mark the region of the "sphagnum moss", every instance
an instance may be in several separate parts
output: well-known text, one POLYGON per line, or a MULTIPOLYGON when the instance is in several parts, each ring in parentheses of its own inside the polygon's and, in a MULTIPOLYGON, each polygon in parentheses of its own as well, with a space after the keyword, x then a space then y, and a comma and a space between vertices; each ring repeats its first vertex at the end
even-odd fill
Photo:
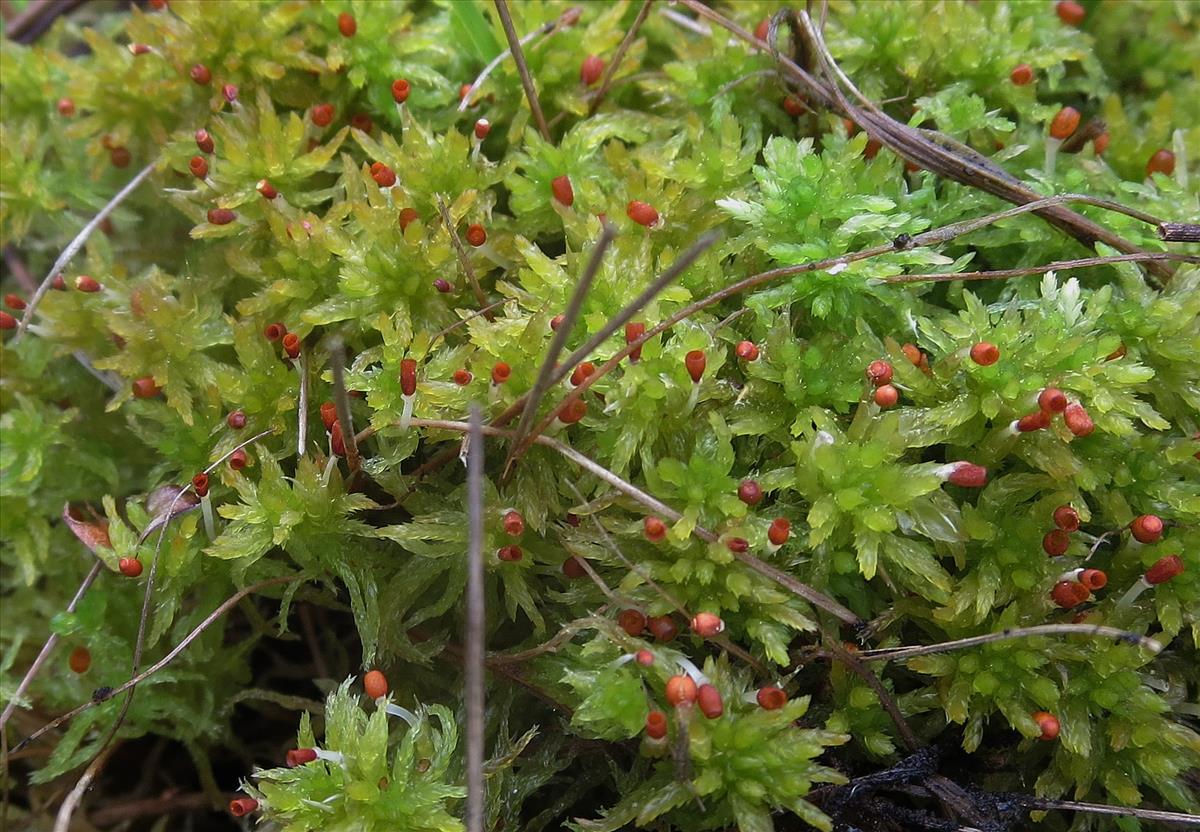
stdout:
MULTIPOLYGON (((6 759, 7 818, 38 829, 81 768, 116 743, 159 737, 185 746, 211 799, 225 804, 239 784, 208 761, 235 753, 243 780, 227 811, 279 830, 461 830, 467 787, 461 662, 469 511, 457 450, 472 402, 491 418, 483 492, 487 614, 486 829, 659 829, 946 828, 937 803, 910 792, 938 770, 970 805, 953 823, 1012 830, 1060 798, 1139 808, 1140 817, 1076 814, 1073 828, 1133 829, 1197 809, 1200 570, 1200 270, 1193 259, 1150 274, 1135 258, 1071 271, 976 282, 889 277, 1028 268, 1088 256, 1077 241, 1029 212, 933 239, 920 235, 1007 207, 968 185, 941 180, 779 73, 766 40, 830 84, 805 31, 777 2, 719 3, 701 20, 694 5, 511 3, 529 83, 524 85, 492 3, 155 1, 148 8, 62 19, 33 45, 0 50, 0 227, 6 252, 0 467, 0 684, 8 749, 55 715, 91 703, 38 738, 38 753, 6 759), (33 280, 143 165, 152 169, 34 301, 33 280), (298 737, 239 717, 236 705, 264 700, 303 710, 298 737), (549 384, 538 369, 564 323, 567 351, 610 332, 549 384), (574 315, 567 308, 606 222, 616 233, 574 315), (614 316, 688 251, 694 262, 615 326, 614 316), (278 607, 237 603, 246 586, 279 596, 278 607), (151 666, 137 698, 111 693, 151 666), (284 648, 291 627, 308 642, 308 659, 284 648), (538 410, 509 433, 536 384, 538 410), (535 95, 551 139, 530 119, 535 95)), ((1136 210, 1078 209, 1140 251, 1196 255, 1196 246, 1164 245, 1145 218, 1197 223, 1198 18, 1185 3, 898 2, 831 4, 823 36, 843 72, 897 121, 942 132, 942 146, 1045 194, 1083 193, 1136 210)), ((84 806, 137 800, 155 782, 107 766, 84 806)), ((1045 828, 1067 828, 1071 815, 1052 812, 1045 828)))

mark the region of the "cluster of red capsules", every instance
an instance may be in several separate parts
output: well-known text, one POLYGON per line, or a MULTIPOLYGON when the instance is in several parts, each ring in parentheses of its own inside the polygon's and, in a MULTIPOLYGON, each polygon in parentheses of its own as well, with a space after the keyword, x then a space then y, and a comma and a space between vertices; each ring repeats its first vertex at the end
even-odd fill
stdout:
POLYGON ((289 332, 284 324, 280 322, 275 322, 268 325, 264 330, 264 337, 271 342, 279 342, 287 359, 295 361, 299 358, 302 348, 302 341, 299 335, 293 332, 289 332))
MULTIPOLYGON (((525 530, 525 522, 520 512, 514 509, 507 509, 501 515, 501 526, 505 535, 515 540, 521 538, 525 530)), ((496 553, 497 558, 501 561, 510 563, 520 561, 523 557, 523 551, 520 546, 514 543, 501 546, 496 553)))
MULTIPOLYGON (((724 702, 721 692, 695 664, 681 657, 679 661, 683 671, 669 678, 665 687, 665 699, 676 710, 696 706, 707 719, 717 719, 724 714, 724 702)), ((622 630, 632 637, 640 638, 647 629, 658 642, 669 642, 676 637, 678 630, 670 615, 649 618, 641 611, 630 608, 621 611, 616 621, 622 630)), ((654 708, 647 716, 644 732, 647 745, 652 749, 662 748, 666 741, 669 722, 666 712, 654 708)), ((725 630, 723 619, 713 613, 701 612, 693 616, 690 623, 691 631, 702 639, 711 639, 725 630)), ((775 685, 765 685, 758 690, 755 699, 764 710, 776 710, 783 707, 788 701, 787 693, 775 685)), ((648 649, 642 649, 619 658, 620 663, 632 661, 643 667, 651 667, 655 662, 655 653, 648 649)))
POLYGON ((1046 387, 1037 396, 1037 410, 1027 414, 1012 422, 1010 429, 1015 433, 1025 433, 1044 429, 1049 427, 1055 415, 1061 414, 1065 425, 1071 433, 1078 437, 1086 437, 1094 431, 1095 425, 1086 409, 1079 402, 1070 402, 1064 392, 1054 387, 1046 387))
MULTIPOLYGON (((1055 604, 1065 609, 1069 609, 1088 600, 1092 593, 1105 587, 1108 579, 1104 571, 1093 568, 1077 568, 1062 575, 1051 591, 1051 597, 1055 604)), ((1080 528, 1080 518, 1077 510, 1066 504, 1055 509, 1052 516, 1055 528, 1045 534, 1041 545, 1048 557, 1059 557, 1065 555, 1069 549, 1071 540, 1070 535, 1080 528)))

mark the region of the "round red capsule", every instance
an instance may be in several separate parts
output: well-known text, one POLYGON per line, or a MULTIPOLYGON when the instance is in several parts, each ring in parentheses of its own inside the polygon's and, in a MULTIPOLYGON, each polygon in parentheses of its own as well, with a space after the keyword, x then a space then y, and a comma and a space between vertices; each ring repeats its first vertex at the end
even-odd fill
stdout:
POLYGON ((1070 544, 1070 538, 1068 533, 1062 529, 1056 528, 1046 533, 1043 538, 1042 547, 1048 556, 1060 556, 1066 553, 1070 544))
POLYGON ((506 545, 497 550, 497 556, 501 561, 510 562, 515 562, 520 561, 523 557, 523 551, 518 545, 506 545))
POLYGON ((693 617, 690 623, 692 631, 703 638, 711 638, 719 634, 725 629, 725 625, 721 618, 715 614, 708 612, 700 612, 693 617))
POLYGON ((697 691, 697 705, 702 714, 709 719, 719 718, 723 713, 723 701, 719 690, 711 684, 702 684, 697 691))
POLYGON ((268 341, 274 342, 282 339, 287 333, 286 327, 282 323, 276 322, 268 325, 264 330, 264 335, 268 341))
POLYGON ((1176 165, 1176 161, 1174 153, 1166 149, 1159 149, 1151 156, 1146 165, 1146 175, 1150 176, 1155 173, 1160 173, 1164 175, 1169 176, 1174 173, 1176 165))
POLYGON ((1037 400, 1040 410, 1051 413, 1061 413, 1066 409, 1068 402, 1066 395, 1060 390, 1052 387, 1044 388, 1040 393, 1037 400))
POLYGON ((525 527, 525 523, 521 514, 515 510, 510 510, 503 515, 502 524, 505 533, 512 537, 518 537, 523 534, 525 527))
POLYGON ((372 164, 370 168, 370 174, 379 187, 384 188, 389 188, 396 184, 397 178, 395 172, 388 166, 382 162, 377 161, 372 164))
POLYGON ((236 471, 242 470, 248 464, 248 456, 246 452, 243 448, 238 448, 228 457, 228 464, 231 470, 236 471))
POLYGON ((1061 108, 1051 121, 1049 132, 1051 137, 1058 140, 1064 140, 1072 135, 1078 127, 1081 119, 1080 112, 1070 106, 1061 108))
POLYGON ((207 176, 209 169, 208 163, 203 156, 195 155, 189 161, 189 169, 194 177, 202 179, 207 176))
POLYGON ((286 763, 288 767, 295 767, 315 761, 317 758, 316 750, 310 748, 290 749, 286 755, 286 763))
POLYGON ((754 34, 757 39, 761 41, 765 41, 769 35, 770 18, 763 18, 757 25, 754 31, 754 34))
POLYGON ((570 401, 558 414, 558 419, 565 424, 574 424, 580 421, 587 413, 587 404, 581 399, 576 398, 570 401))
POLYGON ((139 56, 147 54, 154 50, 149 45, 142 43, 132 43, 127 46, 130 53, 135 56, 139 56))
POLYGON ((288 332, 282 339, 281 344, 288 358, 293 360, 299 357, 302 346, 301 338, 295 333, 288 332))
POLYGON ((128 166, 132 159, 130 151, 124 147, 115 147, 110 152, 110 160, 113 166, 119 168, 124 168, 128 166))
POLYGON ((370 133, 373 129, 373 122, 369 115, 363 112, 357 112, 351 116, 349 123, 351 127, 365 133, 370 133))
POLYGON ((573 205, 574 199, 573 187, 570 178, 565 175, 561 175, 551 180, 551 189, 554 199, 564 206, 569 207, 573 205))
POLYGON ((1000 351, 997 346, 988 342, 979 342, 971 347, 970 354, 971 359, 976 363, 982 366, 989 366, 996 363, 1000 357, 1000 351))
POLYGON ((1110 135, 1106 130, 1093 137, 1093 148, 1096 156, 1100 156, 1104 154, 1108 147, 1110 142, 1110 135))
POLYGON ((1094 591, 1105 588, 1107 582, 1107 576, 1105 572, 1099 569, 1089 568, 1082 571, 1079 577, 1080 582, 1090 590, 1094 591))
POLYGON ((490 132, 491 126, 489 119, 482 118, 477 120, 473 128, 474 136, 481 141, 485 139, 490 132))
POLYGON ((153 398, 159 395, 160 391, 153 378, 154 377, 147 376, 135 380, 132 385, 133 394, 135 398, 146 399, 153 398))
POLYGON ((1160 559, 1148 569, 1144 576, 1144 580, 1149 584, 1156 585, 1170 581, 1185 571, 1184 563, 1177 553, 1160 559))
POLYGON ((395 79, 391 85, 391 94, 396 104, 402 104, 408 99, 411 89, 409 81, 405 79, 395 79))
POLYGON ((679 706, 685 703, 692 703, 696 701, 698 691, 697 686, 690 676, 684 675, 675 675, 668 680, 665 691, 667 701, 673 706, 679 706))
POLYGON ((312 107, 311 112, 311 119, 314 125, 321 127, 326 127, 333 121, 335 113, 335 109, 332 104, 326 103, 320 103, 312 107))
POLYGON ((1044 429, 1050 425, 1051 419, 1051 415, 1047 410, 1039 410, 1023 416, 1017 420, 1017 430, 1020 432, 1031 432, 1044 429))
POLYGON ((870 363, 866 370, 866 376, 874 386, 879 387, 886 384, 890 384, 893 378, 894 370, 893 366, 889 362, 882 360, 875 360, 870 363))
POLYGON ((198 63, 192 67, 189 74, 192 80, 199 85, 208 85, 211 81, 211 72, 205 64, 198 63))
POLYGON ((1162 538, 1164 529, 1164 523, 1158 516, 1151 514, 1145 514, 1135 518, 1130 525, 1131 532, 1134 538, 1141 543, 1148 544, 1156 542, 1162 538))
POLYGON ((100 283, 93 278, 87 275, 80 275, 75 278, 74 282, 76 290, 86 293, 96 293, 101 291, 102 287, 100 283))
POLYGON ((193 476, 192 481, 193 488, 199 497, 204 497, 208 495, 209 489, 209 476, 202 472, 193 476))
POLYGON ((1058 528, 1066 532, 1072 532, 1078 530, 1080 526, 1080 518, 1078 512, 1071 506, 1065 505, 1056 508, 1053 514, 1053 521, 1058 528))
POLYGON ((1090 597, 1090 592, 1087 587, 1077 581, 1060 581, 1053 588, 1051 592, 1051 598, 1058 607, 1065 609, 1070 609, 1086 601, 1090 597))
POLYGON ((27 305, 23 298, 13 293, 9 293, 4 296, 4 304, 15 311, 20 311, 25 309, 27 305))
POLYGON ((759 350, 753 342, 745 340, 738 343, 736 347, 735 352, 739 359, 748 362, 754 362, 759 356, 759 350))
POLYGON ((633 221, 643 226, 648 228, 656 226, 659 221, 659 213, 654 207, 647 203, 642 201, 635 200, 629 202, 627 206, 627 216, 633 221))
POLYGON ((667 729, 668 725, 666 716, 662 711, 654 710, 649 713, 646 719, 645 728, 646 737, 656 740, 662 740, 667 734, 667 729))
POLYGON ((363 678, 363 683, 364 691, 370 699, 377 699, 381 697, 386 696, 389 690, 389 684, 384 674, 378 670, 371 670, 366 673, 363 678))
POLYGON ((669 615, 650 617, 647 622, 647 627, 656 640, 661 643, 666 643, 674 640, 678 634, 678 628, 673 618, 669 615))
POLYGON ((0 330, 13 330, 17 328, 18 322, 16 318, 7 312, 0 311, 0 330))
POLYGON ((667 530, 665 525, 661 519, 651 516, 646 516, 643 522, 643 531, 647 540, 657 543, 661 541, 665 538, 667 530))
POLYGON ((786 543, 790 536, 790 521, 781 517, 773 520, 768 530, 768 538, 771 544, 775 546, 781 546, 786 543))
POLYGON ((646 615, 635 609, 624 609, 619 614, 617 618, 618 626, 629 635, 635 637, 639 636, 644 631, 647 621, 646 615))
POLYGON ((574 579, 580 579, 588 574, 582 563, 582 559, 577 556, 572 556, 564 561, 561 568, 563 573, 567 578, 574 579))
POLYGON ((1046 741, 1052 741, 1058 737, 1060 730, 1060 722, 1053 714, 1043 711, 1039 711, 1032 715, 1034 720, 1041 732, 1039 739, 1046 741))
POLYGON ((57 109, 60 115, 64 117, 72 117, 76 111, 75 105, 72 99, 65 97, 58 99, 57 105, 57 109))
POLYGON ((549 324, 551 331, 557 331, 564 321, 566 316, 562 314, 558 314, 551 318, 549 324))
POLYGON ((245 427, 247 419, 243 410, 236 410, 229 413, 226 420, 228 427, 235 430, 239 430, 245 427))
POLYGON ((406 207, 401 210, 398 215, 399 225, 403 233, 411 223, 419 218, 418 212, 413 207, 406 207))
POLYGON ((780 709, 786 705, 788 698, 786 693, 779 687, 767 685, 759 689, 756 695, 756 699, 760 707, 766 710, 776 710, 780 709))
POLYGON ((592 86, 600 79, 605 67, 605 61, 597 55, 590 55, 585 58, 581 64, 580 73, 580 81, 586 86, 592 86))
POLYGON ((511 375, 511 367, 505 362, 500 361, 493 366, 491 377, 494 384, 502 384, 508 381, 511 375))
POLYGON ((201 128, 195 131, 194 138, 198 148, 204 153, 210 154, 214 152, 215 146, 214 140, 206 129, 201 128))
POLYGON ((125 577, 135 578, 139 577, 143 571, 143 565, 139 559, 126 557, 119 560, 119 570, 125 577))
POLYGON ((798 96, 789 94, 784 97, 782 101, 782 106, 786 113, 793 118, 798 118, 803 115, 807 111, 807 107, 803 99, 798 96))
POLYGON ((454 383, 460 386, 465 386, 471 383, 473 376, 470 372, 465 369, 460 368, 455 370, 453 374, 453 379, 454 383))
POLYGON ((53 279, 51 283, 51 288, 56 291, 66 291, 67 288, 63 274, 58 274, 53 279))
POLYGON ((1079 437, 1084 437, 1092 433, 1095 427, 1094 423, 1082 405, 1076 403, 1067 405, 1063 413, 1064 423, 1073 434, 1079 437))
POLYGON ((473 224, 468 227, 465 235, 469 244, 475 247, 483 246, 487 239, 487 233, 481 224, 473 224))
POLYGON ((751 506, 755 506, 760 503, 763 497, 763 492, 760 486, 755 480, 749 479, 745 479, 739 483, 737 494, 740 500, 747 505, 751 506))
POLYGON ((706 366, 706 356, 704 352, 700 350, 691 350, 685 356, 685 366, 687 371, 693 382, 698 384, 703 376, 706 366))
POLYGON ((343 37, 349 38, 355 36, 357 29, 357 23, 354 15, 348 12, 341 12, 338 16, 337 20, 338 30, 343 37))
POLYGON ((237 214, 233 210, 226 208, 210 209, 207 213, 207 219, 210 224, 220 226, 226 225, 231 223, 237 218, 237 214))
POLYGON ((949 482, 957 486, 973 488, 982 487, 987 484, 987 471, 986 467, 967 462, 958 462, 947 478, 949 482))
POLYGON ((1034 72, 1032 68, 1029 64, 1022 63, 1013 68, 1010 73, 1010 81, 1017 86, 1024 86, 1030 84, 1034 78, 1034 72))
POLYGON ((1086 16, 1086 9, 1075 0, 1058 0, 1055 6, 1056 13, 1060 20, 1065 24, 1073 26, 1079 26, 1084 20, 1086 16))
POLYGON ((919 348, 912 344, 904 344, 901 348, 901 350, 911 363, 915 366, 920 367, 925 360, 924 355, 919 348))
POLYGON ((890 384, 886 384, 879 387, 875 390, 873 398, 876 404, 882 409, 888 409, 896 405, 899 399, 899 392, 897 388, 890 384))
POLYGON ((595 367, 593 363, 589 361, 583 361, 573 371, 570 377, 570 381, 573 386, 577 387, 589 378, 595 371, 595 367))
POLYGON ((278 195, 277 189, 266 179, 261 179, 256 184, 256 189, 263 198, 269 200, 275 199, 278 195))
POLYGON ((257 810, 259 806, 259 802, 253 798, 245 797, 241 797, 230 800, 229 809, 230 814, 235 817, 241 817, 257 810))
POLYGON ((90 668, 91 660, 91 654, 87 647, 81 645, 74 648, 68 659, 68 664, 72 672, 79 674, 83 674, 90 668))
MULTIPOLYGON (((625 329, 625 340, 628 345, 638 340, 645 334, 646 328, 645 324, 641 322, 631 322, 626 324, 625 329)), ((631 363, 636 363, 640 360, 642 351, 642 344, 631 351, 629 356, 631 363)))
POLYGON ((747 552, 749 548, 749 543, 745 538, 737 537, 730 537, 725 539, 726 547, 732 552, 739 554, 747 552))

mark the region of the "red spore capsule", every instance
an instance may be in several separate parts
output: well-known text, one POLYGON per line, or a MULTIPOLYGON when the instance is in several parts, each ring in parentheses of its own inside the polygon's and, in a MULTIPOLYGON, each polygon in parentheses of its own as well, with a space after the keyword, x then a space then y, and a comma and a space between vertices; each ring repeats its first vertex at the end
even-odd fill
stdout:
POLYGON ((564 206, 569 207, 573 205, 574 199, 574 195, 572 183, 568 176, 564 175, 560 175, 551 181, 551 189, 554 199, 564 206))

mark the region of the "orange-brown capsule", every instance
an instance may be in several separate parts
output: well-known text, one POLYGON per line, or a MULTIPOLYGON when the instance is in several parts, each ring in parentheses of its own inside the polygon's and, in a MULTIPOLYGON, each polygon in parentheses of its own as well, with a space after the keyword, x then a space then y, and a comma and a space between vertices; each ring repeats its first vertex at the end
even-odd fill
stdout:
POLYGON ((759 350, 753 342, 747 340, 743 340, 736 345, 735 352, 739 359, 748 362, 754 362, 759 356, 759 350))
POLYGON ((587 413, 587 404, 581 399, 576 398, 571 400, 558 414, 557 418, 564 424, 574 424, 580 421, 587 413))
POLYGON ((226 208, 214 208, 207 211, 207 220, 210 224, 220 226, 226 225, 231 223, 237 218, 237 214, 233 210, 226 208))
POLYGON ((1080 112, 1070 106, 1061 108, 1051 121, 1049 132, 1052 138, 1060 141, 1070 137, 1079 126, 1081 118, 1080 112))
POLYGON ((401 389, 404 396, 411 396, 415 394, 416 386, 417 362, 411 358, 406 358, 401 361, 400 375, 401 389))
POLYGON ((397 176, 393 170, 383 162, 376 161, 370 167, 370 174, 372 178, 380 188, 389 188, 395 185, 397 180, 397 176))
POLYGON ((228 464, 231 470, 236 471, 242 470, 248 464, 248 455, 244 448, 237 448, 230 456, 228 460, 228 464))
POLYGON ((119 560, 119 571, 127 577, 134 578, 139 577, 142 573, 143 569, 143 565, 139 559, 126 557, 119 560))
POLYGON ((411 223, 419 218, 418 212, 413 207, 405 207, 399 212, 398 219, 402 234, 411 223))
POLYGON ((1034 78, 1034 73, 1032 67, 1028 64, 1022 63, 1013 68, 1010 73, 1010 81, 1017 86, 1024 86, 1030 84, 1034 78))
POLYGON ((1169 176, 1173 174, 1176 166, 1176 161, 1174 153, 1166 149, 1159 149, 1151 156, 1146 165, 1146 175, 1150 176, 1155 173, 1159 173, 1169 176))
POLYGON ((199 63, 192 66, 189 73, 192 80, 199 85, 208 85, 211 81, 211 71, 203 64, 199 63))
POLYGON ((1065 609, 1070 609, 1086 601, 1090 596, 1090 590, 1081 583, 1074 581, 1060 581, 1053 588, 1051 592, 1051 598, 1058 607, 1065 609))
POLYGON ((866 370, 866 375, 873 385, 877 387, 891 383, 894 373, 894 369, 890 362, 883 360, 875 360, 870 363, 866 370))
POLYGON ((132 156, 129 150, 122 146, 113 148, 110 152, 110 160, 113 166, 117 168, 122 169, 128 166, 132 160, 132 156))
POLYGON ((1054 557, 1060 556, 1066 553, 1070 544, 1070 538, 1068 533, 1060 528, 1056 528, 1046 533, 1043 538, 1042 546, 1047 555, 1054 557))
POLYGON ((454 371, 453 376, 453 382, 459 386, 465 386, 471 383, 473 376, 467 369, 459 368, 454 371))
POLYGON ((1063 413, 1064 423, 1073 434, 1079 437, 1084 437, 1092 433, 1095 427, 1094 423, 1083 406, 1077 403, 1067 405, 1063 413))
POLYGON ((1105 572, 1099 569, 1089 568, 1082 571, 1079 577, 1080 582, 1092 591, 1103 589, 1107 583, 1107 576, 1105 572))
POLYGON ((708 612, 701 612, 692 617, 691 624, 691 629, 698 635, 703 638, 711 638, 721 633, 725 629, 725 625, 721 618, 715 614, 708 612))
POLYGON ((492 373, 492 380, 493 384, 503 384, 511 377, 511 367, 505 362, 500 361, 493 366, 492 373))
POLYGON ((269 341, 273 342, 281 340, 287 333, 285 325, 279 322, 274 322, 265 327, 264 332, 264 336, 269 341))
POLYGON ((405 79, 395 79, 391 85, 391 93, 396 104, 403 104, 409 96, 411 89, 410 83, 405 79))
POLYGON ((650 617, 647 622, 647 627, 656 640, 656 641, 664 643, 674 640, 678 633, 678 628, 673 618, 669 615, 650 617))
POLYGON ((132 390, 135 398, 146 399, 153 398, 159 395, 160 391, 152 376, 147 376, 136 379, 132 384, 132 390))
POLYGON ((580 75, 581 82, 586 86, 592 86, 600 79, 605 67, 605 63, 603 59, 595 55, 588 55, 581 64, 580 75))
POLYGON ((83 674, 90 668, 91 660, 90 652, 87 647, 81 645, 74 648, 69 657, 68 664, 72 672, 79 674, 83 674))
POLYGON ((1053 520, 1056 526, 1066 532, 1072 532, 1078 530, 1080 526, 1080 518, 1078 512, 1071 506, 1065 505, 1056 508, 1053 514, 1053 520))
POLYGON ((1144 514, 1135 518, 1130 525, 1131 532, 1134 538, 1141 543, 1148 544, 1156 542, 1162 538, 1165 525, 1159 516, 1151 514, 1144 514))
POLYGON ((666 535, 666 527, 662 520, 656 517, 650 516, 644 517, 643 526, 644 534, 647 540, 657 543, 663 540, 666 535))
POLYGON ((1075 0, 1058 0, 1055 7, 1056 14, 1063 23, 1072 26, 1079 26, 1084 20, 1086 16, 1086 9, 1075 0))
POLYGON ((788 698, 786 693, 778 687, 768 685, 761 688, 757 691, 756 699, 759 705, 765 710, 777 710, 786 705, 788 698))
POLYGON ((468 243, 474 247, 481 247, 487 240, 487 233, 481 224, 473 224, 468 227, 465 235, 468 243))
POLYGON ((888 409, 898 404, 899 392, 897 388, 890 384, 886 384, 879 387, 875 390, 873 398, 876 404, 882 409, 888 409))
POLYGON ((761 502, 763 498, 763 492, 761 487, 754 479, 745 479, 739 483, 737 494, 740 500, 748 506, 754 506, 761 502))
POLYGON ((277 189, 266 179, 261 179, 256 184, 256 189, 264 199, 271 200, 275 199, 278 195, 277 189))
POLYGON ((312 107, 311 112, 311 119, 313 124, 319 127, 326 127, 332 122, 335 114, 335 109, 332 104, 326 103, 320 103, 312 107))
POLYGON ((1058 737, 1060 730, 1060 722, 1053 714, 1044 711, 1040 711, 1033 714, 1033 719, 1041 731, 1040 739, 1047 741, 1052 741, 1058 737))
POLYGON ((290 332, 282 338, 281 344, 288 358, 293 360, 299 357, 302 347, 302 343, 300 337, 295 333, 290 332))
POLYGON ((1151 585, 1156 585, 1170 581, 1186 570, 1181 557, 1177 553, 1160 559, 1148 569, 1144 575, 1144 580, 1151 585))
POLYGON ((585 381, 594 373, 596 368, 592 362, 588 361, 583 361, 573 371, 570 377, 570 382, 573 386, 577 387, 585 381))
POLYGON ((512 537, 518 537, 522 535, 525 528, 525 523, 521 513, 515 510, 510 510, 503 515, 502 524, 505 533, 512 537))
POLYGON ((57 103, 57 109, 60 115, 64 117, 72 117, 76 111, 75 105, 72 99, 65 97, 59 99, 57 103))
POLYGON ((204 153, 213 153, 215 148, 215 144, 211 136, 207 130, 202 128, 195 131, 194 138, 198 148, 204 153))
POLYGON ((78 275, 74 281, 76 290, 85 293, 96 293, 101 291, 102 287, 100 283, 90 276, 86 275, 78 275))
POLYGON ((697 691, 697 706, 707 719, 718 719, 723 713, 723 701, 719 690, 711 684, 702 684, 697 691))
POLYGON ((698 691, 697 686, 690 676, 684 675, 675 675, 668 680, 665 691, 667 701, 675 707, 685 703, 692 703, 696 701, 698 691))
POLYGON ((635 200, 629 202, 627 206, 627 216, 636 223, 648 228, 653 227, 658 224, 659 218, 659 213, 654 207, 643 201, 635 200))
POLYGON ((771 544, 775 546, 781 546, 786 543, 790 536, 790 521, 785 518, 780 517, 773 520, 768 530, 768 538, 771 544))
POLYGON ((198 497, 204 497, 208 495, 209 491, 209 476, 202 472, 193 476, 192 481, 192 485, 198 497))
POLYGON ((568 176, 564 175, 560 175, 551 181, 551 189, 554 199, 564 206, 569 207, 573 205, 574 199, 574 195, 572 183, 568 176))
POLYGON ((363 678, 363 685, 366 695, 371 699, 377 699, 387 694, 389 690, 389 684, 384 674, 378 670, 371 670, 366 673, 363 678))
POLYGON ((202 179, 207 176, 209 169, 208 163, 203 156, 195 155, 189 161, 189 169, 194 177, 202 179))
MULTIPOLYGON (((631 322, 626 324, 625 329, 625 340, 628 345, 639 339, 645 334, 646 328, 645 324, 641 322, 631 322)), ((642 351, 642 344, 631 351, 629 356, 631 363, 636 363, 640 360, 642 351)))
POLYGON ((1064 411, 1068 405, 1068 401, 1065 394, 1059 389, 1051 387, 1047 387, 1040 392, 1037 400, 1039 408, 1044 412, 1055 413, 1060 413, 1064 411))
POLYGON ((639 636, 644 630, 646 626, 647 620, 646 616, 641 612, 635 609, 629 608, 621 611, 618 616, 617 621, 618 625, 629 635, 635 637, 639 636))
POLYGON ((685 356, 685 366, 689 375, 694 383, 698 384, 703 376, 706 366, 706 356, 704 352, 700 350, 691 350, 685 356))
POLYGON ((349 38, 355 36, 357 31, 357 23, 354 15, 348 12, 341 12, 338 16, 337 23, 339 31, 343 37, 349 38))
POLYGON ((662 739, 666 736, 668 723, 666 715, 662 711, 654 710, 649 713, 646 719, 645 730, 646 736, 652 739, 658 740, 662 739))
POLYGON ((253 798, 247 797, 241 797, 230 800, 229 809, 230 814, 235 817, 241 817, 257 810, 259 806, 259 802, 253 798))
POLYGON ((997 346, 989 342, 980 342, 973 345, 970 350, 970 357, 976 363, 982 366, 989 366, 996 363, 1000 357, 1000 351, 997 346))

